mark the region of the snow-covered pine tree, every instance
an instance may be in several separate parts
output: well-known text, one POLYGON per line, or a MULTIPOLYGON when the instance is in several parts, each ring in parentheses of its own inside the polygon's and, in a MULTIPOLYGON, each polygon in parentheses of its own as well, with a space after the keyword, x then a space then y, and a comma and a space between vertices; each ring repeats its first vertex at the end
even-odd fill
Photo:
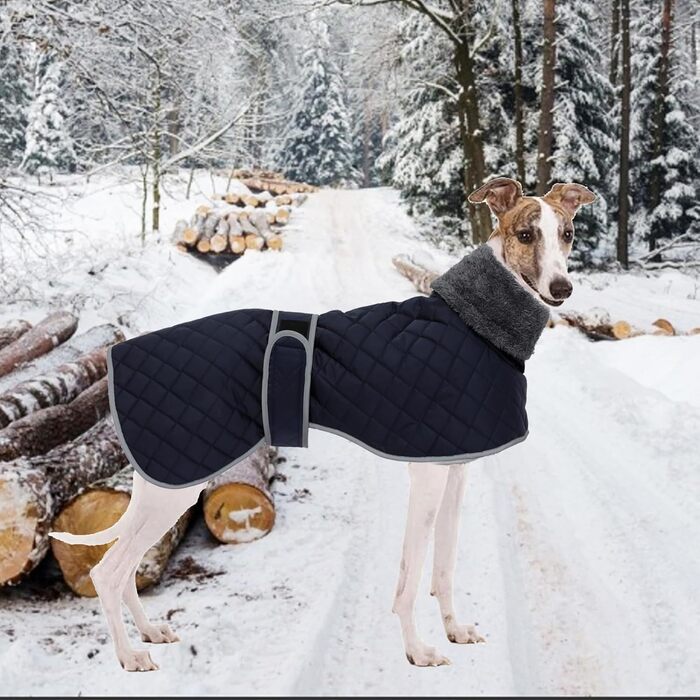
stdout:
POLYGON ((671 50, 671 76, 668 94, 664 102, 664 136, 660 155, 655 158, 654 129, 661 49, 661 9, 658 3, 651 0, 639 0, 631 5, 632 76, 631 155, 631 232, 637 242, 683 234, 691 227, 697 228, 700 215, 697 204, 699 184, 697 135, 690 119, 694 112, 690 81, 677 68, 675 51, 671 50), (652 186, 655 168, 661 178, 660 202, 652 202, 652 186))
POLYGON ((557 46, 552 173, 552 181, 582 183, 597 193, 599 198, 595 206, 582 209, 576 217, 576 241, 572 255, 573 260, 583 264, 603 260, 609 256, 612 242, 608 234, 608 207, 613 204, 614 194, 610 185, 609 175, 614 163, 617 149, 614 125, 610 113, 614 100, 614 93, 604 68, 605 62, 600 49, 608 26, 599 15, 599 4, 592 0, 564 0, 557 4, 558 41, 557 46))
POLYGON ((29 112, 24 156, 22 162, 22 167, 31 173, 41 170, 45 170, 52 174, 58 171, 72 170, 75 166, 75 156, 72 142, 66 123, 67 110, 62 94, 62 64, 54 57, 44 56, 37 63, 34 96, 29 112))
POLYGON ((691 115, 697 117, 692 101, 692 81, 681 67, 678 48, 682 36, 675 15, 675 6, 673 0, 664 0, 661 23, 661 52, 658 65, 654 128, 654 144, 650 190, 651 217, 649 246, 652 250, 657 247, 659 239, 668 238, 685 233, 689 230, 700 231, 700 206, 698 202, 700 183, 699 151, 696 134, 690 119, 691 115))
POLYGON ((387 179, 400 191, 410 213, 421 218, 430 218, 430 230, 439 236, 446 231, 456 235, 466 235, 462 178, 464 160, 460 142, 455 83, 452 79, 451 48, 444 37, 423 16, 411 12, 400 25, 401 61, 406 74, 397 118, 385 138, 383 153, 378 160, 378 165, 387 179))
POLYGON ((19 164, 23 155, 25 146, 25 133, 27 125, 27 116, 30 100, 30 86, 27 77, 27 67, 21 50, 10 42, 0 45, 0 167, 7 167, 19 164))
POLYGON ((280 159, 281 168, 291 178, 323 185, 346 184, 355 180, 356 176, 352 163, 351 131, 345 97, 345 89, 342 77, 331 54, 328 27, 324 20, 315 20, 311 30, 311 44, 303 55, 301 64, 302 94, 290 126, 280 159))

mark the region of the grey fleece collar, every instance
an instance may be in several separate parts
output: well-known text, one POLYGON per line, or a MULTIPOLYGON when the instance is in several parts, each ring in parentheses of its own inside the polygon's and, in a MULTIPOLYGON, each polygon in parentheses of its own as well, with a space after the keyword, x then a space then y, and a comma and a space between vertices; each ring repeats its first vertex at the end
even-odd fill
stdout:
POLYGON ((483 244, 432 282, 432 288, 460 317, 471 328, 501 350, 523 361, 528 360, 549 318, 549 310, 521 286, 514 277, 496 257, 489 246, 483 244))

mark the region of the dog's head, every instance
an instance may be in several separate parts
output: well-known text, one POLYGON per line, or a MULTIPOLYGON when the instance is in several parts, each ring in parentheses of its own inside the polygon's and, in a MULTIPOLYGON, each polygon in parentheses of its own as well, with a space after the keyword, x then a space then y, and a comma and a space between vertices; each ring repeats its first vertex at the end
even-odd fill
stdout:
POLYGON ((572 294, 572 285, 568 275, 567 260, 572 248, 574 234, 573 219, 580 206, 594 202, 597 197, 583 185, 572 183, 556 183, 544 197, 523 196, 521 184, 512 179, 500 177, 485 183, 468 197, 471 203, 486 203, 497 218, 498 224, 491 237, 491 241, 499 247, 505 263, 524 284, 529 289, 545 303, 557 307, 572 294))

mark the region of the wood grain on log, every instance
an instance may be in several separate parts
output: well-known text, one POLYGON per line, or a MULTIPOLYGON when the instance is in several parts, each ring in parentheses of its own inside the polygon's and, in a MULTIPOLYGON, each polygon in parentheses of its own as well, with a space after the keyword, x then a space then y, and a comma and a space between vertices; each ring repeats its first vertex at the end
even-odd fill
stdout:
POLYGON ((65 311, 53 313, 4 348, 0 350, 0 376, 7 374, 23 363, 45 354, 72 336, 77 328, 78 322, 77 316, 65 311))
MULTIPOLYGON (((108 477, 89 485, 86 489, 69 501, 55 518, 52 529, 77 534, 90 534, 111 527, 125 512, 130 500, 133 481, 133 470, 128 467, 108 477)), ((96 593, 89 572, 98 563, 111 544, 94 546, 72 545, 56 540, 51 540, 51 548, 68 586, 76 593, 82 596, 94 597, 96 593)), ((158 582, 166 568, 170 556, 182 539, 191 517, 192 509, 188 509, 171 529, 153 546, 147 551, 137 570, 136 579, 137 588, 141 590, 158 582)))
POLYGON ((73 439, 88 429, 109 412, 108 387, 108 378, 104 377, 77 396, 74 400, 67 404, 48 407, 15 421, 0 431, 0 462, 13 460, 21 456, 33 456, 45 453, 56 446, 73 439))
POLYGON ((28 321, 20 319, 15 319, 4 323, 4 324, 0 329, 0 350, 18 339, 33 327, 28 321))
POLYGON ((55 516, 71 498, 88 485, 113 474, 126 466, 128 460, 121 449, 111 418, 105 418, 75 440, 55 448, 45 455, 20 459, 0 464, 0 569, 0 585, 17 582, 42 560, 49 547, 48 534, 55 516))
POLYGON ((273 498, 270 488, 270 482, 275 473, 276 450, 268 447, 261 447, 248 457, 210 481, 204 493, 204 514, 207 527, 218 540, 225 543, 243 543, 252 541, 264 536, 272 529, 275 519, 275 511, 273 498))
POLYGON ((21 383, 0 395, 0 428, 4 428, 12 422, 46 407, 70 402, 97 380, 107 374, 106 348, 101 348, 84 356, 73 362, 62 365, 47 373, 21 383))

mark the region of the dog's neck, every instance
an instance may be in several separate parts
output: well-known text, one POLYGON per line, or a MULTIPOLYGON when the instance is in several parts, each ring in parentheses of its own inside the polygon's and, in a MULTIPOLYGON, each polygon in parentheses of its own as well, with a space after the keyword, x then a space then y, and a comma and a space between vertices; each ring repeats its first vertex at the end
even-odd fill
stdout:
POLYGON ((432 288, 460 317, 468 326, 501 350, 522 361, 527 360, 533 353, 534 347, 549 319, 549 311, 530 291, 505 264, 502 255, 490 245, 482 245, 465 257, 432 283, 432 288))

